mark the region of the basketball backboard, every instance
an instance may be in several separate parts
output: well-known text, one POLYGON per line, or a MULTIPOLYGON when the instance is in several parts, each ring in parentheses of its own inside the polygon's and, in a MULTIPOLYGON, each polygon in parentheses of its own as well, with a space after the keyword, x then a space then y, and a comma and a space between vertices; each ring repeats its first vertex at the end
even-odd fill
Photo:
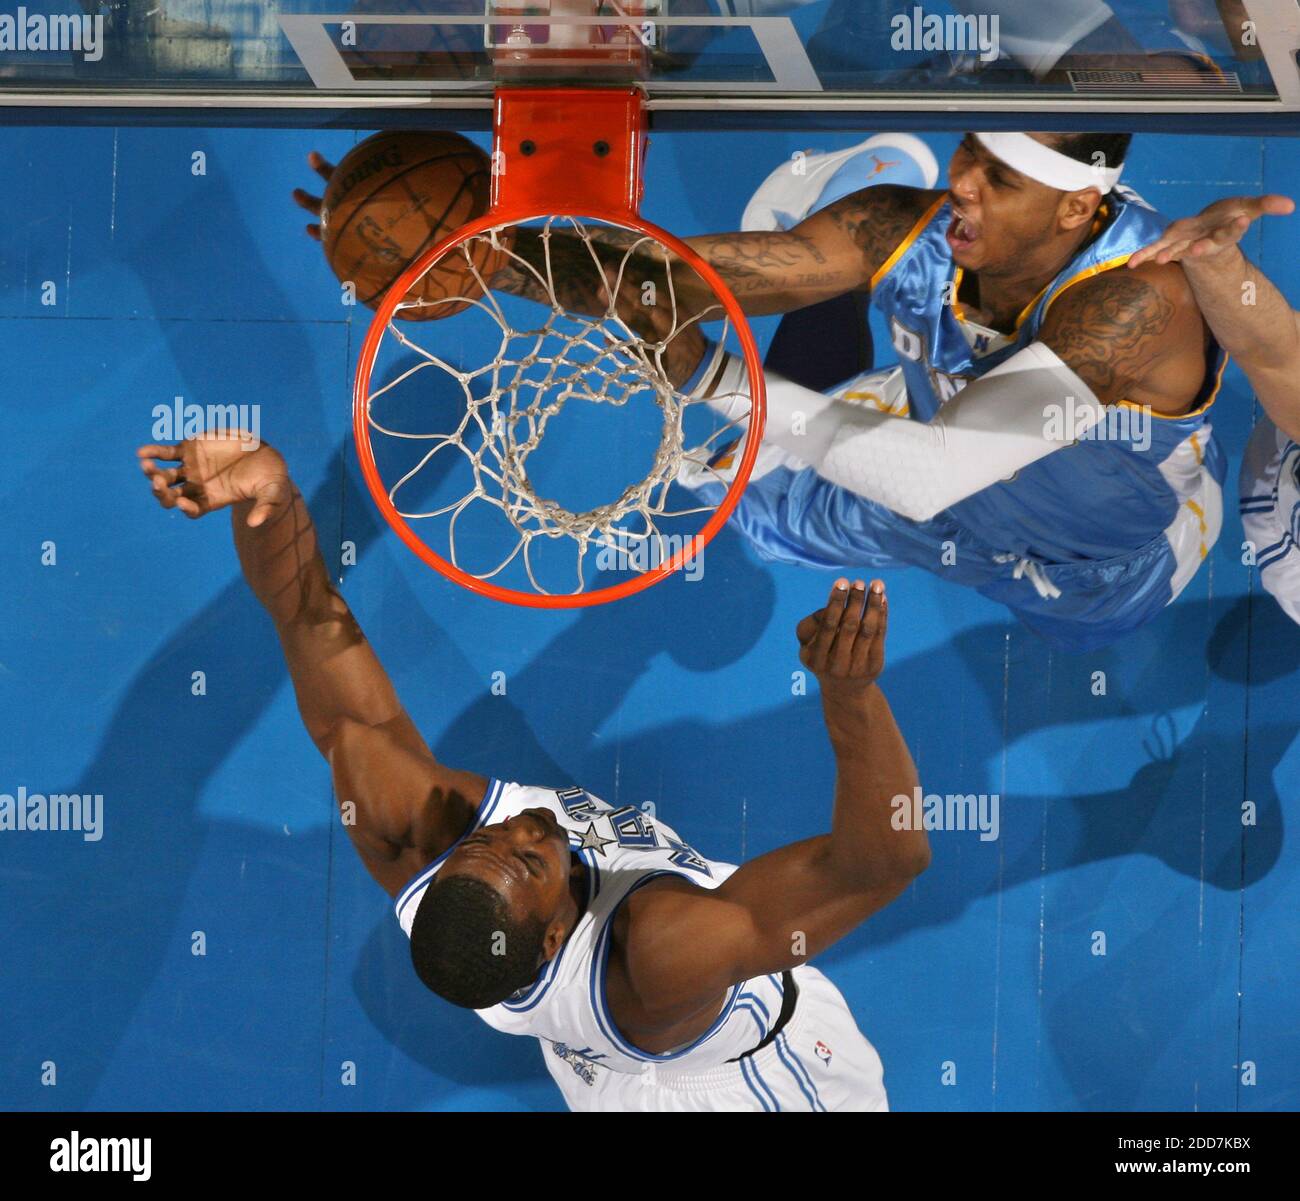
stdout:
POLYGON ((652 120, 676 125, 743 120, 779 124, 781 115, 812 125, 863 112, 923 116, 928 127, 962 122, 971 111, 1156 113, 1300 114, 1300 7, 1295 0, 884 0, 356 0, 83 0, 75 16, 68 0, 33 0, 0 14, 0 115, 10 120, 120 120, 117 110, 133 110, 133 120, 374 125, 401 115, 487 124, 493 88, 502 83, 634 82, 644 87, 652 120))

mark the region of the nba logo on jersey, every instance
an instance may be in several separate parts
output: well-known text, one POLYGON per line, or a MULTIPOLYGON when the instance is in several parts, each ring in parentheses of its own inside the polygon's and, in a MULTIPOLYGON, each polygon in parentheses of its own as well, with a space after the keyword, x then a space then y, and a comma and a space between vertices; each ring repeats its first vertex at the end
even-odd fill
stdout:
POLYGON ((818 1058, 829 1065, 832 1057, 832 1051, 825 1043, 819 1040, 815 1045, 815 1052, 818 1058))

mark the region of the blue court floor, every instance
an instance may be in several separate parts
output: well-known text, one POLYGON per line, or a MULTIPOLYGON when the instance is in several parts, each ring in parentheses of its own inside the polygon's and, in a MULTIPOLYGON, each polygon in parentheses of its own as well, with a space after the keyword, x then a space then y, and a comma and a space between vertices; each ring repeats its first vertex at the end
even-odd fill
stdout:
MULTIPOLYGON (((0 1106, 7 1108, 558 1109, 537 1045, 498 1034, 425 992, 408 966, 406 941, 334 819, 328 772, 301 728, 270 625, 241 581, 224 517, 196 524, 155 509, 133 457, 160 403, 258 403, 264 437, 285 451, 328 546, 357 542, 358 564, 341 569, 343 590, 439 757, 489 774, 552 786, 580 783, 611 802, 647 802, 708 856, 733 861, 826 828, 833 774, 816 695, 792 696, 796 620, 821 602, 829 577, 760 563, 733 532, 718 537, 700 583, 674 579, 628 601, 568 615, 518 610, 470 595, 423 568, 386 529, 362 487, 349 437, 349 376, 367 314, 347 306, 289 198, 312 146, 337 159, 355 136, 257 130, 0 128, 0 410, 8 452, 0 487, 0 792, 103 794, 104 835, 0 832, 0 1106)), ((933 866, 901 900, 821 960, 882 1056, 896 1109, 1292 1109, 1300 1105, 1300 849, 1288 826, 1300 801, 1300 636, 1241 563, 1241 525, 1231 504, 1217 549, 1176 605, 1143 631, 1101 654, 1056 655, 990 602, 913 569, 891 574, 891 664, 883 681, 930 791, 1000 795, 1001 835, 936 834, 933 866)), ((849 144, 845 137, 682 133, 653 138, 645 214, 682 234, 735 228, 753 187, 796 148, 849 144)), ((1134 140, 1128 182, 1170 215, 1193 213, 1218 194, 1300 190, 1300 142, 1148 135, 1134 140)), ((1299 304, 1300 217, 1252 229, 1249 251, 1299 304)), ((1213 419, 1236 465, 1257 410, 1234 368, 1213 419)), ((942 164, 956 138, 930 138, 942 164)))

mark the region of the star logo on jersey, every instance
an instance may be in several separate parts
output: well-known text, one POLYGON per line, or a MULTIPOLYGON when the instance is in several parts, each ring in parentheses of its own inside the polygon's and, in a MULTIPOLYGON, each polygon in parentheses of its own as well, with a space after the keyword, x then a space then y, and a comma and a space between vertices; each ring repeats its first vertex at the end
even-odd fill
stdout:
POLYGON ((597 833, 595 823, 590 822, 586 831, 582 833, 579 845, 581 850, 595 850, 601 857, 605 855, 605 847, 617 840, 612 838, 604 838, 597 833))
POLYGON ((815 1055, 825 1063, 829 1064, 832 1058, 832 1050, 824 1043, 818 1040, 815 1045, 815 1055))

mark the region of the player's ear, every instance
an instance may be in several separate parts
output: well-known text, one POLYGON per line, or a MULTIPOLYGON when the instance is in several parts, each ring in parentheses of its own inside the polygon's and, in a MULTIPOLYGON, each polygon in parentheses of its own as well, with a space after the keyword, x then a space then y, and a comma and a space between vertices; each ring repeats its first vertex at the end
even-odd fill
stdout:
POLYGON ((542 943, 542 956, 543 962, 550 962, 564 945, 566 938, 566 932, 563 924, 559 919, 555 919, 548 926, 545 932, 542 943))
POLYGON ((1073 231, 1091 222, 1101 204, 1101 194, 1095 189, 1066 193, 1062 199, 1059 211, 1059 218, 1062 229, 1068 232, 1073 231))

